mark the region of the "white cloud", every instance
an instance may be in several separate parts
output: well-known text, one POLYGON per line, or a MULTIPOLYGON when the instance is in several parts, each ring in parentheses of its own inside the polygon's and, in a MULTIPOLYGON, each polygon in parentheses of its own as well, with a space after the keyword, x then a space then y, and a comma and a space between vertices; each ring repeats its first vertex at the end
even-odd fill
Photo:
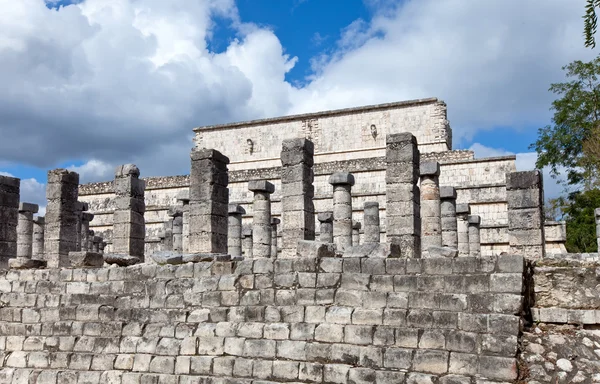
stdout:
POLYGON ((80 177, 80 183, 86 183, 95 181, 110 180, 114 176, 114 172, 116 167, 110 164, 100 160, 93 159, 88 161, 80 166, 70 165, 67 169, 78 173, 80 177))
MULTIPOLYGON (((33 178, 26 179, 21 179, 20 184, 20 201, 23 202, 38 204, 39 208, 37 215, 41 216, 45 216, 46 206, 46 185, 40 182, 33 178)), ((12 174, 4 171, 0 171, 0 176, 16 177, 12 174)))

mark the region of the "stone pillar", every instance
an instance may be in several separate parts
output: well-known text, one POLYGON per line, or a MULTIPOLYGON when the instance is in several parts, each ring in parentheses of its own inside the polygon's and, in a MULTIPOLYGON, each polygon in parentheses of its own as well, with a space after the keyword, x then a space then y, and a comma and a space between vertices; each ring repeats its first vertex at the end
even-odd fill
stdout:
POLYGON ((315 240, 315 215, 313 199, 314 195, 314 188, 313 184, 314 178, 313 168, 314 146, 312 142, 306 139, 297 138, 283 141, 281 155, 282 169, 281 167, 282 232, 281 257, 297 257, 297 245, 299 240, 315 240))
POLYGON ((93 230, 89 230, 88 232, 87 239, 87 251, 89 252, 93 252, 93 248, 94 248, 93 244, 95 232, 93 230))
POLYGON ((380 243, 380 227, 379 206, 379 202, 364 202, 364 243, 369 244, 380 243))
POLYGON ((45 260, 32 260, 33 252, 33 215, 38 212, 39 207, 35 204, 25 203, 19 203, 17 234, 17 259, 9 259, 9 267, 18 269, 29 268, 39 268, 46 265, 45 260))
POLYGON ((272 218, 271 221, 271 257, 277 257, 278 253, 278 232, 277 228, 281 221, 277 218, 272 218))
POLYGON ((93 245, 93 252, 96 253, 100 253, 100 245, 103 241, 103 238, 99 236, 94 236, 93 245))
POLYGON ((595 214, 596 232, 598 248, 598 252, 600 255, 600 208, 596 208, 595 210, 595 214))
POLYGON ((144 217, 145 209, 145 203, 144 199, 145 189, 145 182, 139 178, 139 169, 134 164, 126 164, 117 167, 115 174, 114 187, 116 198, 115 200, 116 206, 113 217, 113 249, 112 253, 138 257, 142 263, 144 259, 145 235, 145 221, 144 217))
POLYGON ((326 212, 322 212, 318 214, 318 219, 320 223, 320 234, 319 241, 326 243, 333 243, 333 211, 328 211, 326 212))
POLYGON ((470 255, 469 246, 469 232, 468 217, 470 214, 470 208, 469 204, 457 204, 456 207, 457 229, 457 237, 458 245, 459 257, 467 257, 470 255))
POLYGON ((88 210, 89 207, 87 203, 77 201, 76 206, 76 215, 77 219, 76 230, 77 235, 76 238, 76 249, 79 251, 85 250, 85 245, 82 239, 86 236, 83 232, 83 213, 88 210))
POLYGON ((417 184, 420 173, 419 152, 416 139, 412 134, 407 132, 396 134, 387 135, 386 140, 386 210, 387 224, 386 229, 388 242, 398 244, 400 248, 402 257, 413 258, 421 257, 421 229, 420 206, 420 193, 417 184))
POLYGON ((45 254, 48 267, 53 268, 68 267, 71 265, 69 257, 69 252, 77 252, 77 207, 79 176, 76 172, 72 172, 65 169, 56 169, 48 172, 48 180, 46 192, 47 202, 45 221, 45 254))
POLYGON ((245 209, 238 204, 229 204, 228 211, 228 251, 229 255, 234 256, 242 256, 242 215, 246 213, 245 209))
POLYGON ((420 205, 421 227, 421 247, 423 256, 427 256, 429 247, 442 247, 441 213, 439 181, 440 168, 438 162, 424 162, 420 164, 420 205))
POLYGON ((339 250, 343 250, 352 246, 352 206, 351 189, 355 182, 353 174, 345 172, 336 172, 329 177, 329 182, 333 187, 333 240, 339 250))
POLYGON ((190 199, 189 253, 214 253, 223 254, 227 253, 227 229, 229 196, 228 181, 228 169, 229 159, 216 150, 210 149, 194 149, 191 153, 191 167, 189 195, 190 199))
POLYGON ((171 207, 168 212, 168 214, 172 219, 172 226, 171 224, 172 232, 172 241, 173 245, 172 248, 173 252, 179 253, 183 253, 183 212, 181 207, 171 207))
POLYGON ((540 259, 545 257, 545 245, 543 204, 544 199, 543 192, 543 183, 541 171, 535 169, 534 171, 514 172, 507 175, 508 224, 508 230, 510 254, 521 255, 530 259, 540 259))
POLYGON ((93 220, 94 216, 93 214, 87 212, 83 212, 81 218, 81 251, 93 251, 88 247, 89 241, 89 226, 91 221, 93 220))
POLYGON ((253 242, 252 229, 250 225, 245 225, 242 227, 243 243, 243 255, 246 257, 251 258, 253 253, 253 242))
POLYGON ((456 191, 454 187, 446 186, 440 187, 441 213, 442 243, 443 246, 458 249, 457 221, 456 212, 456 191))
POLYGON ((189 251, 189 200, 189 189, 181 191, 177 194, 177 201, 182 203, 183 207, 182 206, 183 215, 182 213, 183 223, 183 228, 182 226, 183 236, 182 243, 183 253, 188 253, 189 251))
POLYGON ((33 218, 33 235, 32 254, 32 258, 38 260, 44 260, 44 237, 45 217, 41 216, 33 218))
POLYGON ((352 245, 357 247, 360 243, 360 232, 361 226, 362 226, 360 222, 353 220, 352 223, 352 245))
POLYGON ((18 214, 20 195, 20 179, 6 176, 0 176, 0 269, 6 269, 8 266, 8 260, 17 257, 17 236, 18 214))
POLYGON ((102 240, 99 244, 99 252, 100 254, 104 254, 104 250, 107 244, 106 242, 102 240))
POLYGON ((481 257, 480 232, 480 216, 476 215, 468 215, 468 226, 469 248, 469 255, 472 257, 481 257))
POLYGON ((17 257, 20 258, 31 259, 33 254, 33 215, 38 212, 39 207, 37 204, 25 203, 21 202, 19 205, 18 215, 17 236, 17 257))
POLYGON ((253 238, 253 257, 270 257, 271 253, 271 205, 270 196, 274 191, 274 185, 267 181, 250 181, 248 187, 250 191, 254 192, 253 209, 253 222, 252 226, 253 238))

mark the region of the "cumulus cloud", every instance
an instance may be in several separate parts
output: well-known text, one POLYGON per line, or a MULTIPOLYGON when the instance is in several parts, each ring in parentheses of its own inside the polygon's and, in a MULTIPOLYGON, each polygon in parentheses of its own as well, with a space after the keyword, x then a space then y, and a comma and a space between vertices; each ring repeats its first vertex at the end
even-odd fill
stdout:
MULTIPOLYGON (((20 201, 25 202, 37 204, 39 205, 38 215, 41 216, 45 215, 46 205, 46 184, 40 182, 33 178, 26 179, 21 179, 20 186, 20 201)), ((12 177, 16 177, 12 174, 4 171, 0 171, 0 175, 5 176, 12 177)))

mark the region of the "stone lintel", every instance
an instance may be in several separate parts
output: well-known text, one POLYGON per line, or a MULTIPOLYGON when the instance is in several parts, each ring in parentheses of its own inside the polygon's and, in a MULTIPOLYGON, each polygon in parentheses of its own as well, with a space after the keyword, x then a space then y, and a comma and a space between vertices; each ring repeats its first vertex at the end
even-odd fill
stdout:
POLYGON ((476 215, 469 215, 468 218, 468 222, 469 224, 478 225, 480 224, 481 220, 480 216, 476 215))
POLYGON ((26 212, 37 213, 39 209, 39 207, 37 204, 22 202, 19 203, 19 209, 18 207, 19 212, 26 212))
POLYGON ((137 178, 139 177, 140 173, 139 169, 136 165, 132 164, 124 164, 116 167, 115 173, 115 177, 118 178, 128 177, 131 176, 137 178))
POLYGON ((322 212, 318 213, 318 218, 319 222, 333 223, 333 213, 332 211, 328 211, 326 212, 322 212))
POLYGON ((265 192, 269 194, 273 194, 275 190, 275 186, 271 183, 265 180, 254 180, 249 182, 248 187, 249 190, 255 192, 265 192))
POLYGON ((241 205, 237 204, 229 204, 228 207, 228 214, 230 215, 234 215, 238 214, 241 215, 246 214, 246 211, 241 205))
POLYGON ((451 200, 456 199, 457 196, 455 188, 450 186, 441 186, 440 189, 440 199, 451 200))
POLYGON ((432 177, 439 176, 440 172, 440 166, 438 162, 436 161, 425 161, 427 162, 422 162, 420 165, 420 175, 423 176, 428 176, 432 177))
POLYGON ((329 180, 329 184, 334 185, 348 185, 352 186, 355 184, 355 180, 354 176, 350 173, 346 172, 335 172, 330 176, 329 180))
POLYGON ((470 205, 468 204, 457 204, 456 207, 456 213, 457 215, 466 214, 470 214, 470 205))

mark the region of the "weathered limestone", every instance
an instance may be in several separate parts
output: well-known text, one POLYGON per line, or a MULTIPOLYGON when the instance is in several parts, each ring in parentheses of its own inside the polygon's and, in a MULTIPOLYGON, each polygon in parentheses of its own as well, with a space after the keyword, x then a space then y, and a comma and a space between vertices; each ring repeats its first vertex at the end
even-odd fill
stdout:
POLYGON ((442 247, 441 210, 439 182, 440 167, 438 162, 425 162, 420 164, 420 205, 421 227, 421 244, 423 257, 427 257, 429 247, 442 247))
POLYGON ((252 257, 253 251, 253 242, 252 229, 251 225, 243 225, 242 230, 242 234, 243 238, 242 242, 243 250, 243 255, 248 258, 252 257))
POLYGON ((182 226, 183 236, 182 245, 184 254, 189 252, 189 216, 190 218, 189 209, 189 201, 190 203, 189 194, 189 189, 186 190, 180 191, 177 195, 177 201, 183 205, 182 209, 183 213, 182 218, 183 216, 183 228, 182 226))
POLYGON ((168 215, 172 218, 172 239, 173 245, 172 250, 177 253, 183 253, 183 210, 178 207, 173 207, 168 211, 168 215))
MULTIPOLYGON (((134 164, 127 164, 116 167, 114 185, 116 200, 116 208, 114 213, 113 228, 113 248, 112 253, 117 254, 123 254, 138 257, 143 263, 144 259, 145 225, 144 215, 145 211, 145 203, 144 199, 145 189, 145 182, 139 178, 139 169, 134 164)), ((94 251, 97 252, 96 246, 94 251)))
POLYGON ((38 216, 33 219, 33 234, 32 255, 32 259, 43 260, 44 250, 44 238, 45 216, 38 216))
POLYGON ((216 150, 208 149, 194 149, 191 153, 191 168, 189 196, 190 200, 189 253, 218 253, 225 254, 227 250, 227 229, 229 196, 228 183, 228 169, 229 159, 216 150))
POLYGON ((441 202, 440 206, 441 214, 442 242, 442 246, 458 249, 457 219, 456 214, 456 191, 454 187, 446 186, 442 186, 440 189, 440 198, 441 202))
POLYGON ((355 182, 353 174, 345 172, 337 172, 330 175, 329 182, 333 187, 333 240, 339 250, 342 251, 352 246, 352 202, 351 189, 355 182))
POLYGON ((315 240, 315 212, 313 200, 314 194, 314 188, 313 184, 314 178, 313 168, 314 146, 310 140, 299 138, 282 141, 281 160, 282 165, 281 172, 282 231, 281 257, 296 257, 298 240, 315 240))
POLYGON ((77 252, 77 211, 79 176, 76 172, 72 172, 65 169, 56 169, 48 172, 48 182, 46 191, 47 203, 45 219, 45 257, 49 268, 70 267, 69 252, 77 252))
POLYGON ((469 232, 468 217, 470 214, 470 208, 469 204, 456 204, 457 230, 457 236, 459 256, 462 257, 466 257, 470 255, 469 248, 469 232))
POLYGON ((352 245, 357 247, 360 243, 360 230, 362 226, 363 225, 359 222, 354 220, 352 222, 352 245))
POLYGON ((467 220, 468 222, 469 251, 469 255, 472 257, 481 257, 480 224, 480 216, 476 215, 469 215, 467 220))
POLYGON ((271 223, 271 204, 270 195, 274 192, 275 188, 273 184, 267 181, 262 180, 260 181, 250 181, 248 187, 254 194, 253 207, 253 220, 252 224, 253 240, 253 257, 271 257, 271 251, 272 232, 271 223))
POLYGON ((325 243, 333 243, 333 211, 328 211, 326 212, 322 212, 318 214, 318 219, 320 223, 320 230, 319 241, 325 243))
POLYGON ((84 251, 91 251, 91 249, 88 249, 89 239, 89 226, 91 221, 93 220, 94 216, 93 214, 87 212, 83 212, 81 218, 81 250, 84 251))
POLYGON ((4 269, 8 267, 8 260, 17 257, 17 235, 18 213, 20 194, 20 179, 6 176, 0 176, 0 264, 0 268, 4 269))
POLYGON ((420 206, 420 193, 417 184, 420 173, 419 152, 415 136, 407 132, 396 134, 386 135, 386 198, 387 236, 388 242, 400 245, 403 257, 413 258, 421 256, 421 229, 420 206))
POLYGON ((229 204, 228 209, 228 254, 232 256, 242 256, 242 215, 246 213, 245 209, 238 204, 229 204))
POLYGON ((596 208, 595 210, 595 214, 596 232, 598 248, 598 252, 600 253, 600 208, 596 208))
POLYGON ((93 252, 99 254, 100 254, 100 245, 103 241, 103 238, 99 236, 94 236, 93 243, 93 252))
POLYGON ((278 226, 281 222, 281 220, 277 218, 272 218, 271 221, 271 257, 277 257, 278 253, 278 226))
POLYGON ((46 266, 46 262, 42 260, 32 260, 33 250, 33 215, 38 212, 39 207, 35 204, 21 202, 19 205, 18 215, 17 238, 17 259, 9 259, 9 267, 15 269, 38 268, 46 266))
POLYGON ((514 172, 507 175, 508 224, 508 230, 510 250, 511 254, 520 255, 532 259, 540 259, 545 257, 544 237, 543 190, 543 183, 541 171, 535 169, 534 171, 514 172))
POLYGON ((364 244, 380 243, 380 225, 379 206, 379 202, 364 202, 364 244))
POLYGON ((83 243, 83 237, 85 237, 83 233, 83 213, 89 209, 88 203, 78 201, 76 204, 76 212, 77 222, 76 229, 77 233, 76 242, 76 247, 78 251, 81 250, 85 247, 83 243))

